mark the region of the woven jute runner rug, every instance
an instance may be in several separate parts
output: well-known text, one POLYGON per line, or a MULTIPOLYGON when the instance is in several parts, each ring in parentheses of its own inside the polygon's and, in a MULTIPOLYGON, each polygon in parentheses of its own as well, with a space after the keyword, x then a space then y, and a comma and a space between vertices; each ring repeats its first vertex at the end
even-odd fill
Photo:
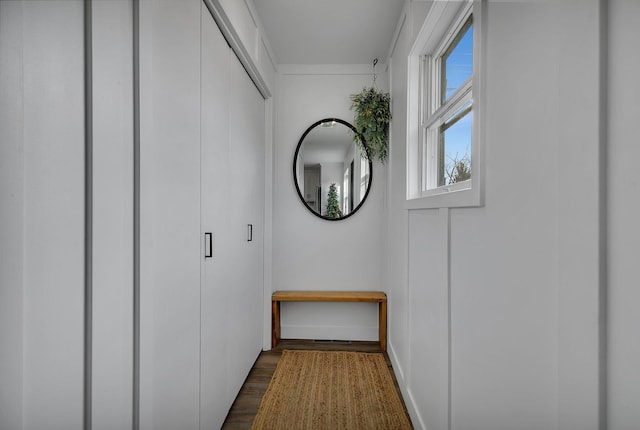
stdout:
POLYGON ((396 430, 413 429, 395 387, 393 380, 383 354, 374 353, 309 351, 298 351, 284 350, 253 422, 252 430, 346 429, 350 430, 367 429, 396 430))

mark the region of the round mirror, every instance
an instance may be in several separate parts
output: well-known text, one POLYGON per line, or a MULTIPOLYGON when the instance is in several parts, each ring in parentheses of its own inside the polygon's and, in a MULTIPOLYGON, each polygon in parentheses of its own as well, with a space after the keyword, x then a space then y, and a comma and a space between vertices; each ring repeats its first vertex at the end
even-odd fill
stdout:
POLYGON ((337 220, 344 219, 354 214, 363 204, 370 190, 372 178, 372 163, 362 154, 353 140, 356 131, 352 124, 340 119, 328 118, 316 122, 307 129, 298 142, 293 161, 293 175, 299 197, 306 207, 316 216, 329 220, 337 220))

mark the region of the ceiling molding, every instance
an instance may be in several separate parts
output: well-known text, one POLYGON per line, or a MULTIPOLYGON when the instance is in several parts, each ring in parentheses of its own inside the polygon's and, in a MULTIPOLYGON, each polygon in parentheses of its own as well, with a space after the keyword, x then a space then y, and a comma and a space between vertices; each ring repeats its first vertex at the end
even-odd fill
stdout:
MULTIPOLYGON (((279 64, 278 69, 280 75, 360 75, 373 76, 372 64, 279 64)), ((385 69, 386 65, 384 64, 379 64, 375 66, 380 69, 385 69)))

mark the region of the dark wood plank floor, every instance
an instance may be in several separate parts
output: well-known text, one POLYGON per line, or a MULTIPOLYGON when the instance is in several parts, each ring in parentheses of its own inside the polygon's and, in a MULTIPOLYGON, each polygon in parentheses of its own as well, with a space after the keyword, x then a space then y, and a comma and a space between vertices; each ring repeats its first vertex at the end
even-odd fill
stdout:
MULTIPOLYGON (((228 430, 238 430, 249 429, 258 410, 262 398, 267 388, 284 349, 320 350, 327 351, 381 352, 378 342, 343 342, 337 341, 327 342, 308 340, 281 340, 277 348, 268 351, 264 351, 260 354, 242 387, 226 418, 225 422, 222 428, 228 430)), ((393 376, 398 394, 402 398, 388 355, 384 353, 388 365, 393 376)))

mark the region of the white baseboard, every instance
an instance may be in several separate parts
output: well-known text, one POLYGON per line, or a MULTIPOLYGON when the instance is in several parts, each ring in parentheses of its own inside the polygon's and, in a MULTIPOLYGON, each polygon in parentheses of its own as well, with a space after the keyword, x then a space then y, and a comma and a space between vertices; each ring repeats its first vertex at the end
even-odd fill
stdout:
POLYGON ((407 384, 404 371, 399 362, 394 346, 389 341, 387 351, 391 363, 406 406, 415 429, 428 430, 420 414, 414 398, 407 384))

